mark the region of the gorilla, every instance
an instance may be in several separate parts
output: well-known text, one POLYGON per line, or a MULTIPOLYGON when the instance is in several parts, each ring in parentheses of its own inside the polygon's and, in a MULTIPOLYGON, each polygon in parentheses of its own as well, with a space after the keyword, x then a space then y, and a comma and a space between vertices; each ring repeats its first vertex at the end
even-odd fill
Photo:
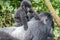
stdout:
POLYGON ((41 20, 34 20, 34 22, 32 22, 30 27, 28 26, 29 27, 26 33, 25 34, 24 40, 48 40, 47 37, 50 37, 52 39, 50 40, 54 40, 53 36, 54 38, 53 33, 52 27, 53 27, 52 21, 53 23, 53 19, 51 15, 52 14, 50 14, 46 12, 45 12, 41 14, 40 13, 39 18, 41 20))
POLYGON ((24 28, 26 31, 28 27, 27 22, 29 19, 27 14, 32 5, 30 1, 26 0, 23 0, 20 6, 16 12, 14 16, 14 19, 17 24, 16 26, 18 27, 24 25, 25 27, 24 28))
POLYGON ((37 19, 39 18, 35 16, 38 16, 38 14, 33 10, 31 6, 32 6, 31 2, 27 0, 23 0, 20 7, 19 7, 14 16, 14 19, 17 24, 18 27, 19 25, 19 27, 23 25, 24 25, 24 29, 27 30, 28 28, 27 22, 30 21, 31 18, 34 17, 37 19), (28 13, 29 11, 29 15, 28 13))
MULTIPOLYGON (((28 23, 28 28, 25 32, 24 27, 24 25, 23 25, 19 27, 13 27, 5 28, 1 28, 0 30, 8 34, 4 34, 7 35, 9 34, 12 38, 13 36, 12 40, 14 38, 21 40, 48 40, 47 37, 50 37, 50 40, 51 40, 55 39, 53 37, 53 33, 54 23, 53 18, 51 14, 47 12, 44 12, 38 15, 39 19, 36 19, 34 16, 28 23)), ((0 34, 3 36, 4 36, 2 33, 0 34)), ((2 38, 3 38, 3 37, 2 36, 2 38)))
POLYGON ((15 38, 20 40, 48 40, 47 37, 50 37, 51 40, 54 40, 54 38, 53 38, 53 28, 54 28, 54 22, 53 22, 53 19, 50 13, 47 12, 44 12, 38 15, 38 14, 36 14, 36 12, 34 12, 34 10, 32 10, 31 6, 32 5, 30 1, 27 0, 22 1, 21 5, 16 12, 14 16, 14 19, 17 24, 17 26, 19 26, 19 27, 9 27, 9 28, 2 28, 2 29, 0 29, 2 32, 0 32, 0 37, 1 37, 1 40, 4 40, 5 39, 5 40, 10 40, 10 37, 11 37, 11 40, 13 39, 14 40, 15 38), (6 36, 8 36, 9 39, 6 39, 7 37, 6 36), (27 14, 28 12, 30 12, 30 14, 27 14), (5 37, 4 39, 3 37, 5 37), (3 34, 5 34, 3 35, 3 34), (29 21, 29 22, 28 21, 29 21), (27 29, 27 30, 26 29, 27 29), (25 31, 26 30, 26 31, 25 31))
POLYGON ((50 37, 50 40, 54 40, 53 30, 54 26, 53 22, 54 24, 53 18, 51 14, 47 12, 44 12, 38 15, 39 19, 36 19, 34 16, 28 23, 28 28, 25 32, 24 27, 25 26, 17 27, 16 30, 11 33, 11 37, 12 36, 15 38, 22 40, 49 40, 46 38, 50 37))
POLYGON ((18 28, 18 25, 19 27, 24 24, 24 26, 25 26, 24 29, 29 28, 27 27, 27 22, 29 20, 28 15, 27 16, 28 8, 31 8, 32 5, 30 1, 27 0, 24 0, 22 1, 21 5, 16 12, 14 16, 14 20, 15 20, 15 22, 17 22, 17 27, 5 27, 5 28, 0 28, 1 31, 5 32, 5 33, 11 34, 16 29, 18 28), (27 19, 26 19, 27 18, 27 19), (26 20, 27 20, 27 21, 26 20), (26 25, 26 26, 25 25, 26 25))

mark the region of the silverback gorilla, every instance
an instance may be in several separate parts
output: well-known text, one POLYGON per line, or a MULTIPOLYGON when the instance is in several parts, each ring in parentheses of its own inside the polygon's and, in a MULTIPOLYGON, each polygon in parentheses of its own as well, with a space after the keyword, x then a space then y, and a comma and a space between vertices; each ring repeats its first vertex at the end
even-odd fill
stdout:
POLYGON ((15 31, 13 31, 11 35, 15 38, 22 40, 49 40, 46 38, 50 37, 50 40, 54 40, 53 30, 52 26, 53 28, 54 26, 53 22, 54 24, 53 19, 53 18, 51 14, 47 12, 44 12, 38 15, 39 19, 35 19, 35 17, 32 18, 28 23, 28 29, 25 31, 23 27, 25 26, 17 27, 15 31))
POLYGON ((53 32, 52 28, 54 24, 52 24, 53 20, 52 16, 50 16, 52 15, 46 12, 45 12, 41 14, 40 13, 39 18, 41 20, 35 20, 30 24, 29 24, 27 32, 25 34, 24 40, 48 40, 47 37, 50 37, 50 40, 54 40, 53 32))
MULTIPOLYGON (((11 38, 11 40, 14 38, 19 39, 19 40, 48 40, 47 37, 50 37, 51 40, 54 40, 54 36, 53 36, 53 30, 52 30, 53 28, 52 27, 54 27, 54 24, 53 24, 54 22, 53 22, 53 18, 52 18, 51 14, 48 13, 48 12, 44 12, 38 15, 39 19, 35 19, 35 17, 32 18, 32 19, 28 22, 28 29, 26 31, 24 30, 24 26, 21 26, 21 27, 11 27, 11 28, 7 28, 7 29, 6 28, 0 29, 0 31, 3 31, 2 33, 0 32, 0 36, 3 39, 3 37, 7 38, 6 35, 8 36, 8 38, 13 37, 13 38, 11 38), (10 31, 10 34, 8 32, 10 31), (5 34, 5 31, 7 34, 5 34), (4 33, 5 35, 3 35, 4 33), (11 28, 12 28, 12 29, 11 28), (9 34, 9 35, 8 34, 9 34), (2 36, 1 36, 2 35, 2 36)), ((8 39, 5 39, 8 40, 8 39)))

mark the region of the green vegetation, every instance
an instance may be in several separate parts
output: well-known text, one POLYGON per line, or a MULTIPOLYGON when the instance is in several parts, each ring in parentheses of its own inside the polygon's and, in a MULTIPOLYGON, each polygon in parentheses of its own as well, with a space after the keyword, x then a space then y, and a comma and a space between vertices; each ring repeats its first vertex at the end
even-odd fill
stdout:
MULTIPOLYGON (((2 0, 4 1, 0 0, 0 27, 7 27, 15 25, 15 23, 13 19, 14 14, 18 7, 19 7, 22 0, 2 0)), ((46 6, 44 0, 29 0, 32 2, 32 6, 34 10, 38 12, 38 13, 47 11, 48 13, 49 11, 49 10, 46 6)), ((60 0, 51 0, 51 3, 56 12, 59 17, 60 15, 60 0)), ((58 28, 56 22, 55 25, 55 30, 54 28, 55 39, 57 39, 57 37, 58 37, 60 33, 60 29, 58 28)))

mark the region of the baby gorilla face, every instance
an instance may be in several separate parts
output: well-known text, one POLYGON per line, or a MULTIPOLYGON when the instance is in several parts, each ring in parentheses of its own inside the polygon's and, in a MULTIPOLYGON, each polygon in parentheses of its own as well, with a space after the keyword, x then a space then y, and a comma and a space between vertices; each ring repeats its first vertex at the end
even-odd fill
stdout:
POLYGON ((32 5, 30 1, 26 0, 23 0, 21 5, 23 5, 26 9, 27 13, 29 11, 32 5))

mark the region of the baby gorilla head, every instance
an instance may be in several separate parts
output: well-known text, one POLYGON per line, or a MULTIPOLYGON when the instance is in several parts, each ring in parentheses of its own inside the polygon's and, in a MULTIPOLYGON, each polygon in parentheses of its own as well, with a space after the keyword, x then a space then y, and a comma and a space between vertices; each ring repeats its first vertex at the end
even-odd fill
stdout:
POLYGON ((23 0, 21 4, 22 7, 23 5, 23 9, 25 7, 26 12, 29 11, 32 5, 30 1, 26 0, 23 0))
POLYGON ((24 5, 26 7, 31 7, 32 6, 31 2, 27 0, 23 0, 21 5, 23 6, 24 5))

